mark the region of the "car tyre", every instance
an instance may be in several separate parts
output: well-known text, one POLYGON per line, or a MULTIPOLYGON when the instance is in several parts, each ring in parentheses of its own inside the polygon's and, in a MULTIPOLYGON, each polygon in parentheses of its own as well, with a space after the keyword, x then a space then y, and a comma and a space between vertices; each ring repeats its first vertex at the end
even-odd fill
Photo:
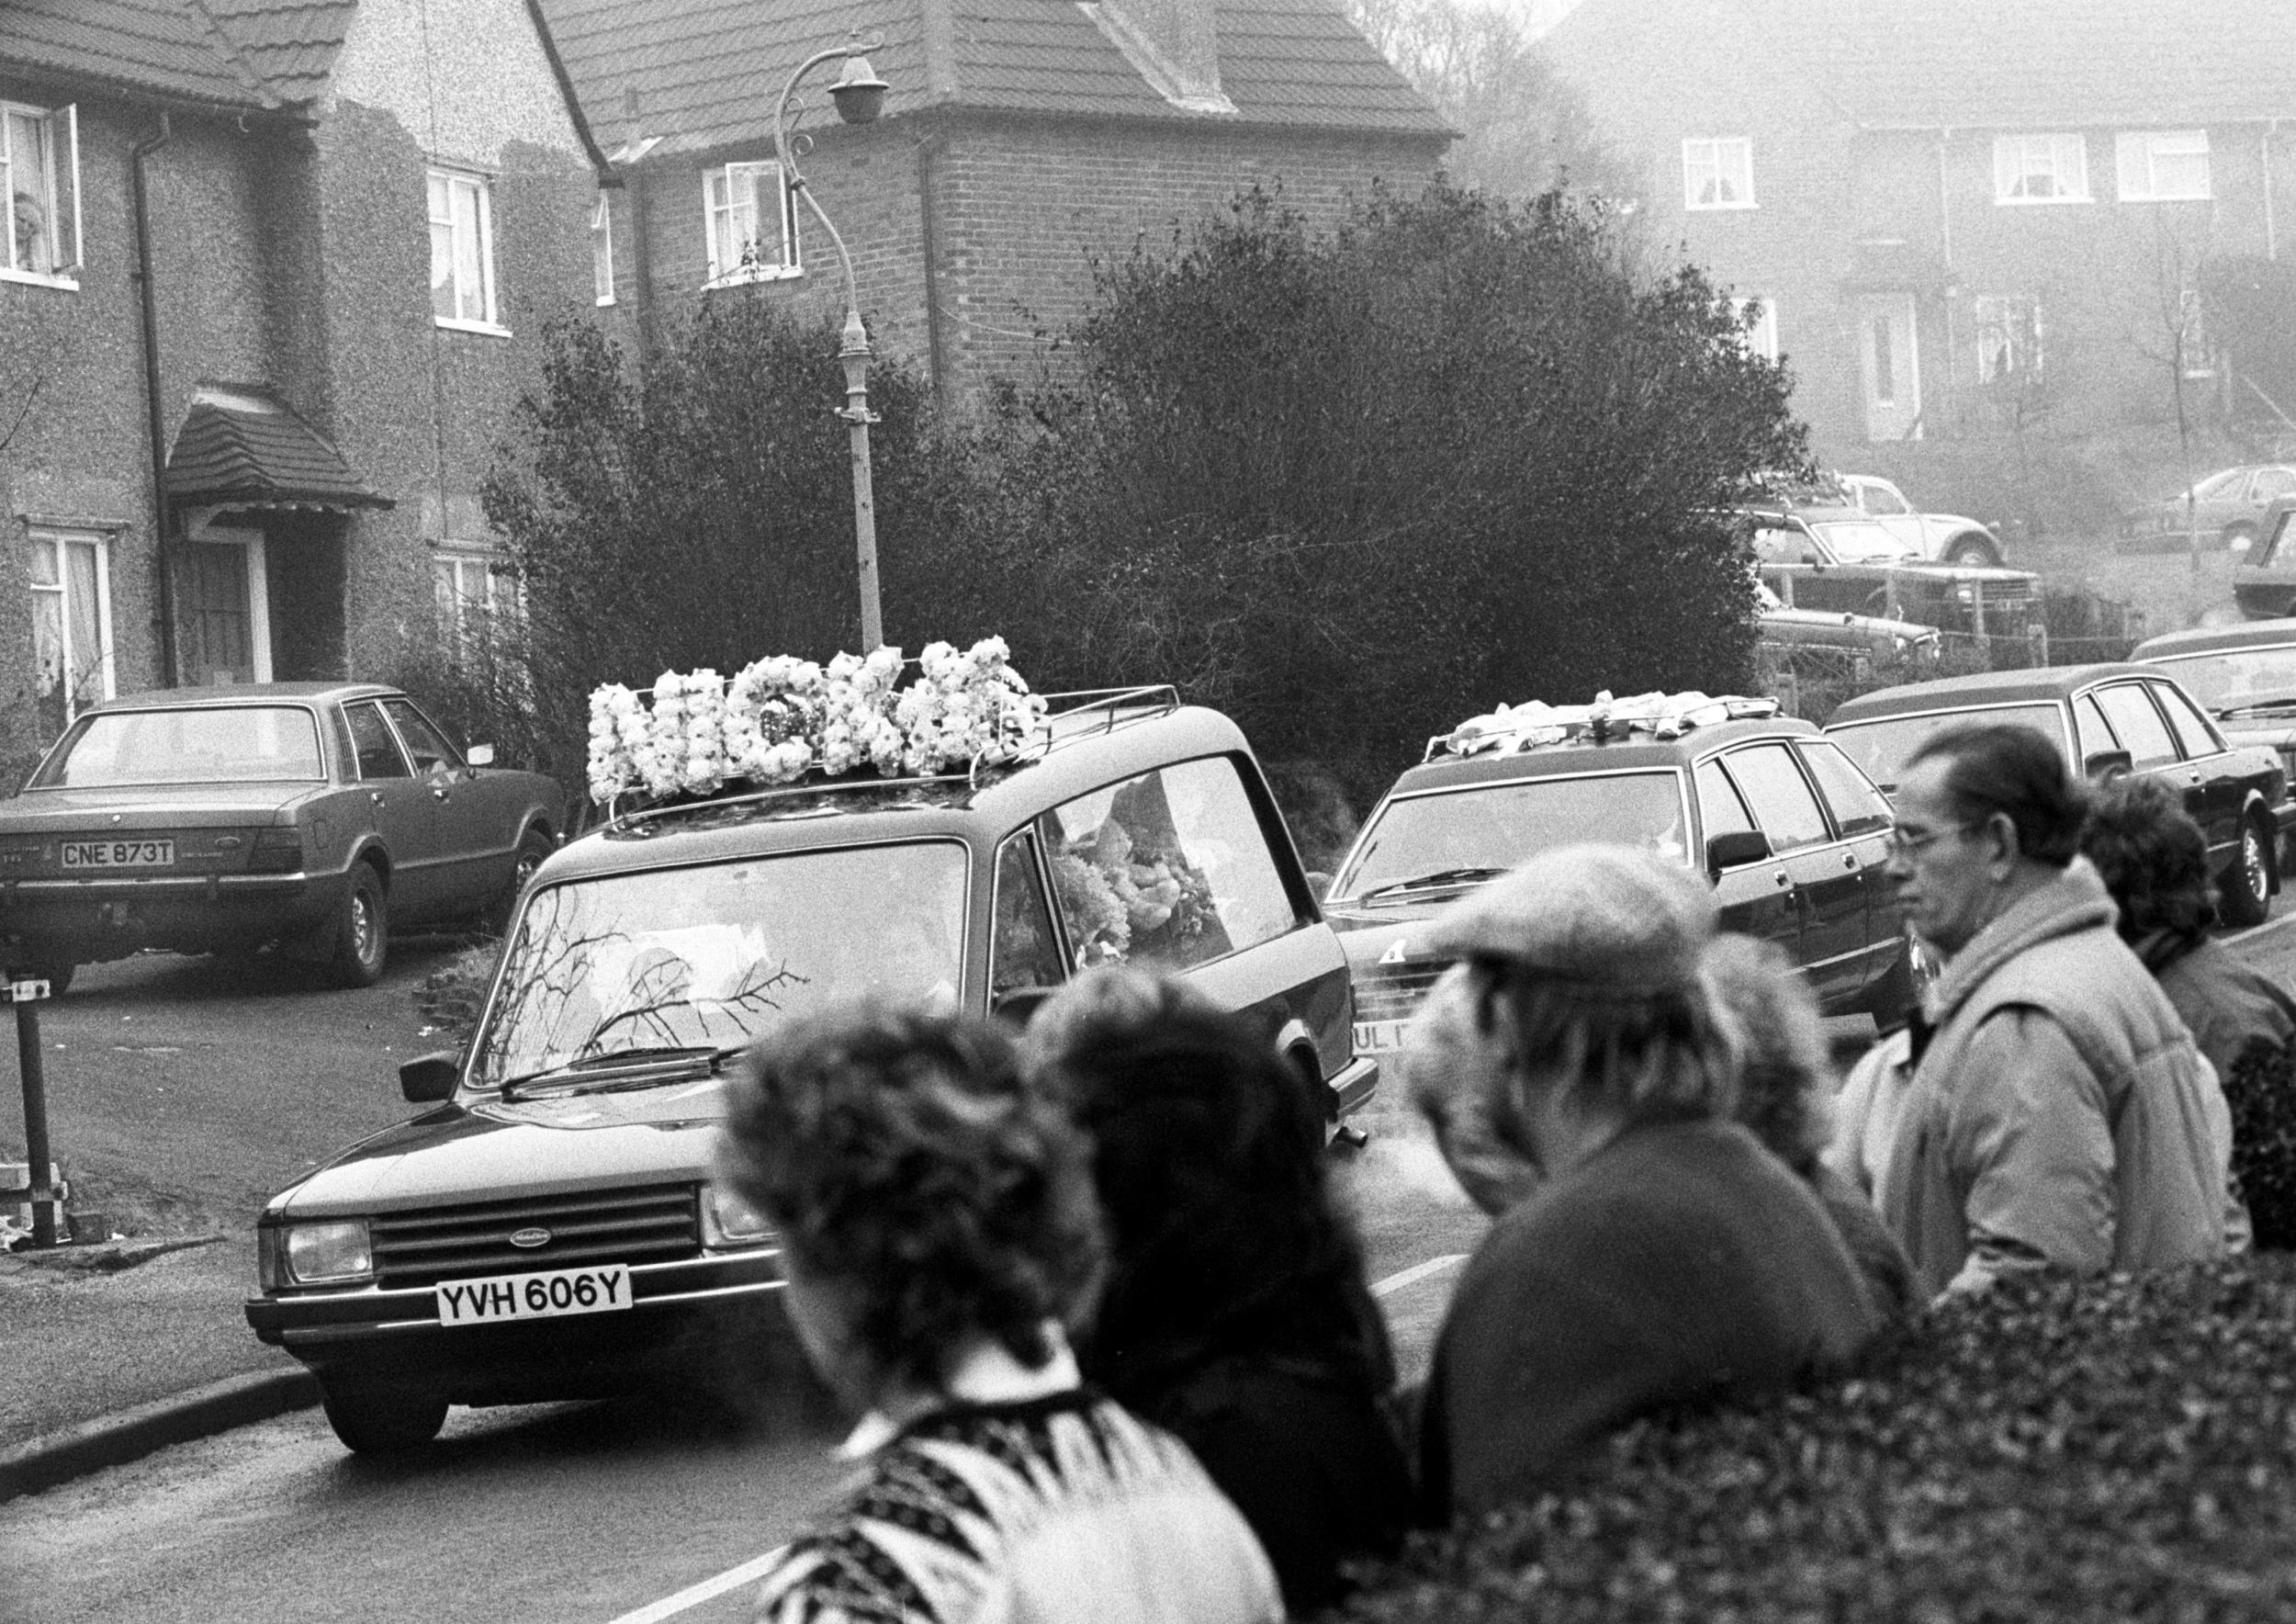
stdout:
POLYGON ((334 949, 327 965, 331 976, 338 985, 355 989, 374 985, 382 975, 388 953, 388 895, 380 875, 372 863, 361 863, 355 867, 338 914, 334 949))
POLYGON ((512 877, 490 922, 497 934, 507 933, 518 903, 538 868, 554 851, 556 846, 541 829, 530 829, 522 836, 516 853, 512 877))
POLYGON ((449 1404, 444 1397, 422 1392, 323 1382, 322 1404, 327 1419, 341 1442, 355 1453, 375 1455, 400 1454, 422 1448, 434 1440, 443 1427, 449 1404))
POLYGON ((1998 567, 2001 560, 1994 547, 1983 537, 1972 536, 1956 538, 1948 546, 1945 561, 1954 567, 1998 567))
POLYGON ((2274 876, 2272 840, 2253 820, 2244 822, 2236 862, 2223 878, 2221 888, 2224 922, 2240 928, 2260 924, 2268 918, 2274 876))

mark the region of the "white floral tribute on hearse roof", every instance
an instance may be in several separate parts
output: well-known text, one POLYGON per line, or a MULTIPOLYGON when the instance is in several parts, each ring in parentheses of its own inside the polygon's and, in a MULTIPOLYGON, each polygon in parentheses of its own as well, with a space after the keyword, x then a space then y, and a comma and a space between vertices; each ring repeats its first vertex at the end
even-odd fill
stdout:
POLYGON ((1588 705, 1554 706, 1534 700, 1470 718, 1447 734, 1431 740, 1427 755, 1504 754, 1577 739, 1624 739, 1638 731, 1658 739, 1672 739, 1694 728, 1733 720, 1772 716, 1779 712, 1779 702, 1772 697, 1709 696, 1696 690, 1672 694, 1654 691, 1619 700, 1605 689, 1588 705))
POLYGON ((842 652, 826 666, 785 655, 760 659, 726 679, 712 669, 662 672, 647 696, 616 683, 599 686, 591 695, 588 764, 589 794, 601 806, 638 791, 653 798, 712 795, 737 782, 765 785, 793 782, 812 770, 835 777, 866 765, 885 775, 919 775, 1011 761, 1049 736, 1044 702, 1011 666, 1005 640, 991 637, 962 651, 943 641, 929 645, 919 654, 917 680, 901 689, 905 663, 899 648, 882 647, 865 657, 842 652))

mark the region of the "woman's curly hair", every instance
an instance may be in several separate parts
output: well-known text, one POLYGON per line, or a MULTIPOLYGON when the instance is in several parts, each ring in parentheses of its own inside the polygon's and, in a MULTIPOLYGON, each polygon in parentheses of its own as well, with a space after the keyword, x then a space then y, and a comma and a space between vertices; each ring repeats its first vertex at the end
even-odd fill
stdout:
POLYGON ((1818 999, 1788 954, 1773 942, 1736 933, 1723 933, 1707 945, 1702 965, 1723 1009, 1738 1029, 1741 1066, 1735 1117, 1782 1161, 1805 1179, 1813 1174, 1830 1138, 1835 1079, 1818 999))
POLYGON ((2133 942, 2158 931, 2194 936, 2216 919, 2204 832, 2185 808, 2179 792, 2157 779, 2131 774, 2094 791, 2080 844, 2121 908, 2119 934, 2133 942))
POLYGON ((1086 1371, 1120 1400, 1155 1414, 1156 1397, 1175 1377, 1221 1357, 1278 1358, 1378 1396, 1393 1383, 1393 1367, 1383 1323, 1368 1293, 1360 1243, 1330 1189, 1321 1090, 1277 1050, 1270 1033, 1254 1019, 1220 1010, 1183 981, 1113 967, 1082 976, 1046 1004, 1028 1031, 1031 1066, 1064 1095, 1094 1142, 1094 1174, 1111 1235, 1109 1284, 1083 1350, 1086 1371))
POLYGON ((1005 1031, 977 1018, 871 1003, 791 1022, 759 1043, 733 1090, 718 1176, 769 1216, 803 1272, 835 1283, 858 1304, 856 1338, 886 1374, 937 1391, 948 1362, 974 1336, 990 1336, 1032 1369, 1052 1356, 1044 1324, 1073 1320, 1089 1303, 1102 1266, 1102 1234, 1086 1141, 1059 1102, 1025 1079, 1005 1031))

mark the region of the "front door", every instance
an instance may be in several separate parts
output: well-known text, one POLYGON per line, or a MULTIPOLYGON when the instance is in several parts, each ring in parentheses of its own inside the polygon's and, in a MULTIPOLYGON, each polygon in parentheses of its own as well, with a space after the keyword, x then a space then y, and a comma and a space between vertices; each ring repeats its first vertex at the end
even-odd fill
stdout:
POLYGON ((1909 293, 1863 296, 1858 302, 1857 339, 1869 439, 1877 442, 1920 438, 1921 402, 1915 303, 1909 293))
POLYGON ((264 539, 259 532, 226 532, 210 528, 199 539, 186 539, 178 545, 175 569, 180 679, 187 685, 270 682, 272 677, 264 539))

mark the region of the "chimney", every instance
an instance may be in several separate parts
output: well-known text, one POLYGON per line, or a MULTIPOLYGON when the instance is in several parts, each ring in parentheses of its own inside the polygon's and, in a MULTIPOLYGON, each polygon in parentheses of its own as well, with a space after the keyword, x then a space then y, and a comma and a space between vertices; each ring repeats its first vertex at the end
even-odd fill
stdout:
POLYGON ((1198 112, 1232 115, 1236 110, 1221 87, 1214 0, 1088 0, 1081 6, 1158 92, 1176 105, 1198 112))

